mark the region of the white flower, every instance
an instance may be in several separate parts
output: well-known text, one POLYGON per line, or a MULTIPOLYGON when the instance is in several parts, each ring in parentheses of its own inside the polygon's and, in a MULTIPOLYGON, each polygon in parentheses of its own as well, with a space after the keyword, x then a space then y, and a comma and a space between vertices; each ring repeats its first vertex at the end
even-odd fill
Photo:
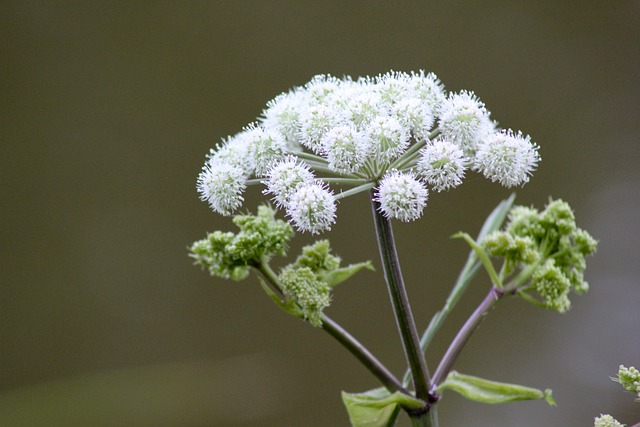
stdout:
POLYGON ((426 205, 428 194, 427 188, 411 174, 407 173, 402 173, 394 170, 386 174, 380 182, 375 198, 380 205, 381 212, 388 218, 393 218, 398 219, 404 222, 412 221, 420 217, 426 205))
POLYGON ((361 84, 361 88, 360 92, 354 94, 349 101, 346 108, 347 112, 347 116, 351 122, 360 127, 368 125, 372 119, 384 113, 386 108, 379 93, 374 92, 371 87, 371 83, 363 82, 361 84))
POLYGON ((335 77, 328 75, 316 75, 304 86, 304 90, 308 93, 313 103, 323 103, 327 97, 340 90, 342 82, 335 77))
POLYGON ((433 188, 439 192, 451 188, 458 186, 462 181, 465 171, 465 158, 462 150, 452 143, 448 141, 439 139, 429 143, 420 151, 421 156, 417 164, 417 170, 433 188))
POLYGON ((212 165, 210 164, 205 165, 197 180, 197 190, 199 191, 201 200, 207 201, 212 209, 222 215, 230 215, 242 205, 243 199, 242 194, 246 187, 246 181, 245 172, 240 168, 231 164, 225 163, 217 163, 212 165))
POLYGON ((409 81, 410 85, 418 98, 419 98, 427 103, 434 114, 439 114, 441 108, 446 98, 443 84, 440 81, 434 73, 429 72, 426 76, 423 69, 418 72, 419 73, 412 72, 409 81))
POLYGON ((463 91, 458 94, 450 94, 442 106, 439 122, 439 127, 442 132, 444 138, 459 145, 466 154, 473 154, 477 148, 478 143, 492 132, 495 126, 489 117, 489 113, 486 109, 484 105, 472 92, 463 91))
POLYGON ((325 134, 321 142, 322 152, 327 158, 331 170, 341 173, 348 174, 358 170, 365 161, 370 145, 364 135, 356 129, 354 125, 341 125, 333 128, 325 134))
POLYGON ((427 139, 434 123, 434 118, 431 107, 428 103, 416 97, 411 97, 400 100, 392 106, 392 112, 402 125, 412 133, 417 140, 422 140, 427 139))
POLYGON ((509 130, 493 134, 479 145, 473 167, 494 182, 499 181, 504 187, 511 187, 522 184, 527 183, 531 174, 536 167, 540 159, 538 152, 538 146, 530 141, 530 137, 509 130))
POLYGON ((390 106, 400 101, 401 100, 413 96, 413 89, 410 80, 410 76, 405 73, 391 71, 377 77, 374 89, 381 97, 383 101, 389 104, 390 106))
POLYGON ((307 231, 315 234, 330 229, 335 220, 336 204, 333 194, 321 182, 317 181, 312 183, 307 183, 300 185, 291 197, 286 209, 287 214, 295 226, 301 231, 307 231))
POLYGON ((277 206, 281 207, 288 204, 292 195, 300 185, 307 183, 313 182, 314 176, 306 164, 298 162, 296 157, 289 156, 284 159, 276 163, 267 173, 267 180, 263 181, 267 188, 263 194, 272 194, 277 206))
POLYGON ((249 142, 243 136, 242 132, 234 136, 230 137, 221 144, 216 147, 216 149, 211 149, 209 155, 208 154, 206 164, 213 166, 219 163, 227 163, 238 167, 245 171, 245 173, 248 177, 253 171, 253 167, 248 155, 248 150, 249 142))
POLYGON ((409 130, 402 126, 396 118, 388 116, 379 116, 373 119, 365 131, 372 144, 372 149, 373 153, 376 157, 384 162, 388 162, 400 156, 406 150, 409 145, 410 135, 409 130))
POLYGON ((259 126, 253 125, 249 125, 239 136, 245 138, 248 145, 247 150, 247 154, 250 160, 256 175, 263 176, 268 170, 274 162, 285 156, 288 151, 287 144, 284 139, 280 134, 273 131, 269 131, 265 130, 259 126))
POLYGON ((320 153, 322 147, 320 142, 325 133, 340 123, 340 112, 325 105, 320 104, 308 108, 303 113, 300 118, 299 140, 302 145, 316 153, 320 153))
POLYGON ((309 95, 300 89, 281 94, 267 104, 267 108, 263 112, 263 116, 260 120, 263 128, 269 131, 275 131, 281 134, 286 141, 291 151, 295 151, 299 150, 299 143, 298 138, 300 113, 309 106, 309 95))

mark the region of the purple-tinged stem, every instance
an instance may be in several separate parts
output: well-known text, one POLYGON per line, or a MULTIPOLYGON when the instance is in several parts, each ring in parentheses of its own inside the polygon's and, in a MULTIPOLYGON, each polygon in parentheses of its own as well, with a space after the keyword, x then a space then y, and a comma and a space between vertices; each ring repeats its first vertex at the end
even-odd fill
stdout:
POLYGON ((435 390, 446 378, 465 345, 484 317, 495 304, 500 299, 505 295, 504 291, 497 288, 493 287, 487 295, 467 320, 450 345, 438 366, 433 376, 432 383, 435 390))

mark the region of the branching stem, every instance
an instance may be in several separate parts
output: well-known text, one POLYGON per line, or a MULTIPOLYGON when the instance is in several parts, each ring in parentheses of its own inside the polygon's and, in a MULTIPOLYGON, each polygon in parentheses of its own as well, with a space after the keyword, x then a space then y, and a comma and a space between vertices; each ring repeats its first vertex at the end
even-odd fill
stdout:
MULTIPOLYGON (((330 335, 344 347, 359 361, 392 393, 398 391, 408 395, 412 395, 400 382, 369 350, 347 331, 336 322, 327 316, 323 315, 322 329, 330 335)), ((284 298, 282 287, 276 274, 266 262, 261 262, 254 266, 260 272, 277 294, 284 298)))

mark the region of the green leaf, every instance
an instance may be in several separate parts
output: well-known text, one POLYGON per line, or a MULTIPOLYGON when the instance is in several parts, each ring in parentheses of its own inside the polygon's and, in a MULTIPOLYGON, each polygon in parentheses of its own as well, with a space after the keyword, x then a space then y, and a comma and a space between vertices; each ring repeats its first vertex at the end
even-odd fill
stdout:
POLYGON ((551 406, 555 406, 556 404, 552 396, 552 391, 548 389, 544 391, 528 387, 513 384, 497 382, 483 379, 479 377, 464 375, 452 370, 449 374, 444 382, 438 387, 438 391, 442 391, 446 389, 452 390, 471 400, 482 403, 494 404, 525 400, 535 400, 544 399, 551 406))
POLYGON ((352 264, 342 268, 335 269, 319 275, 319 279, 324 282, 328 284, 330 287, 334 287, 339 284, 348 279, 354 275, 362 269, 375 270, 370 260, 362 263, 352 264))
POLYGON ((488 254, 468 233, 460 232, 452 236, 455 238, 461 238, 465 240, 476 254, 476 255, 480 260, 485 268, 491 280, 493 285, 501 289, 503 288, 503 286, 496 271, 492 264, 488 254))
POLYGON ((486 236, 499 229, 502 225, 508 213, 512 206, 515 199, 516 194, 512 193, 510 197, 500 202, 487 218, 485 221, 477 238, 477 241, 479 241, 486 236))
POLYGON ((384 388, 378 388, 362 393, 350 393, 342 392, 342 398, 348 412, 352 427, 390 427, 394 425, 400 408, 418 409, 425 406, 425 402, 402 393, 398 392, 391 394, 384 388))

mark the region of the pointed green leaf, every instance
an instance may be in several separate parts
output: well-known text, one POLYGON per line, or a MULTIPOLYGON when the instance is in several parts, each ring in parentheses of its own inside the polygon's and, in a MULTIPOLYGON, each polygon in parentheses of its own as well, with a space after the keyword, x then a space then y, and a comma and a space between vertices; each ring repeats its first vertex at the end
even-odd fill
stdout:
POLYGON ((390 427, 394 425, 401 406, 406 408, 417 409, 424 407, 425 403, 420 400, 399 392, 391 394, 384 388, 377 388, 364 393, 350 393, 342 392, 342 398, 348 412, 352 427, 390 427))
POLYGON ((476 254, 482 263, 486 270, 489 275, 493 285, 501 289, 503 288, 503 286, 496 271, 492 264, 488 254, 468 233, 460 232, 452 236, 455 238, 463 238, 469 245, 476 254))
POLYGON ((365 262, 358 263, 356 264, 352 264, 348 266, 327 272, 323 274, 319 275, 319 279, 324 282, 328 284, 330 287, 334 287, 339 284, 348 279, 361 270, 366 268, 366 269, 374 271, 375 270, 370 260, 365 262))
POLYGON ((543 391, 528 387, 512 384, 491 381, 477 377, 464 375, 452 370, 449 374, 444 382, 438 387, 438 391, 442 391, 446 389, 452 390, 471 400, 482 403, 495 404, 523 400, 533 400, 544 399, 551 406, 556 406, 550 389, 543 391))
POLYGON ((499 229, 502 225, 508 213, 512 206, 515 199, 516 194, 512 193, 510 197, 500 202, 487 218, 484 223, 478 236, 477 241, 479 241, 486 236, 499 229))

